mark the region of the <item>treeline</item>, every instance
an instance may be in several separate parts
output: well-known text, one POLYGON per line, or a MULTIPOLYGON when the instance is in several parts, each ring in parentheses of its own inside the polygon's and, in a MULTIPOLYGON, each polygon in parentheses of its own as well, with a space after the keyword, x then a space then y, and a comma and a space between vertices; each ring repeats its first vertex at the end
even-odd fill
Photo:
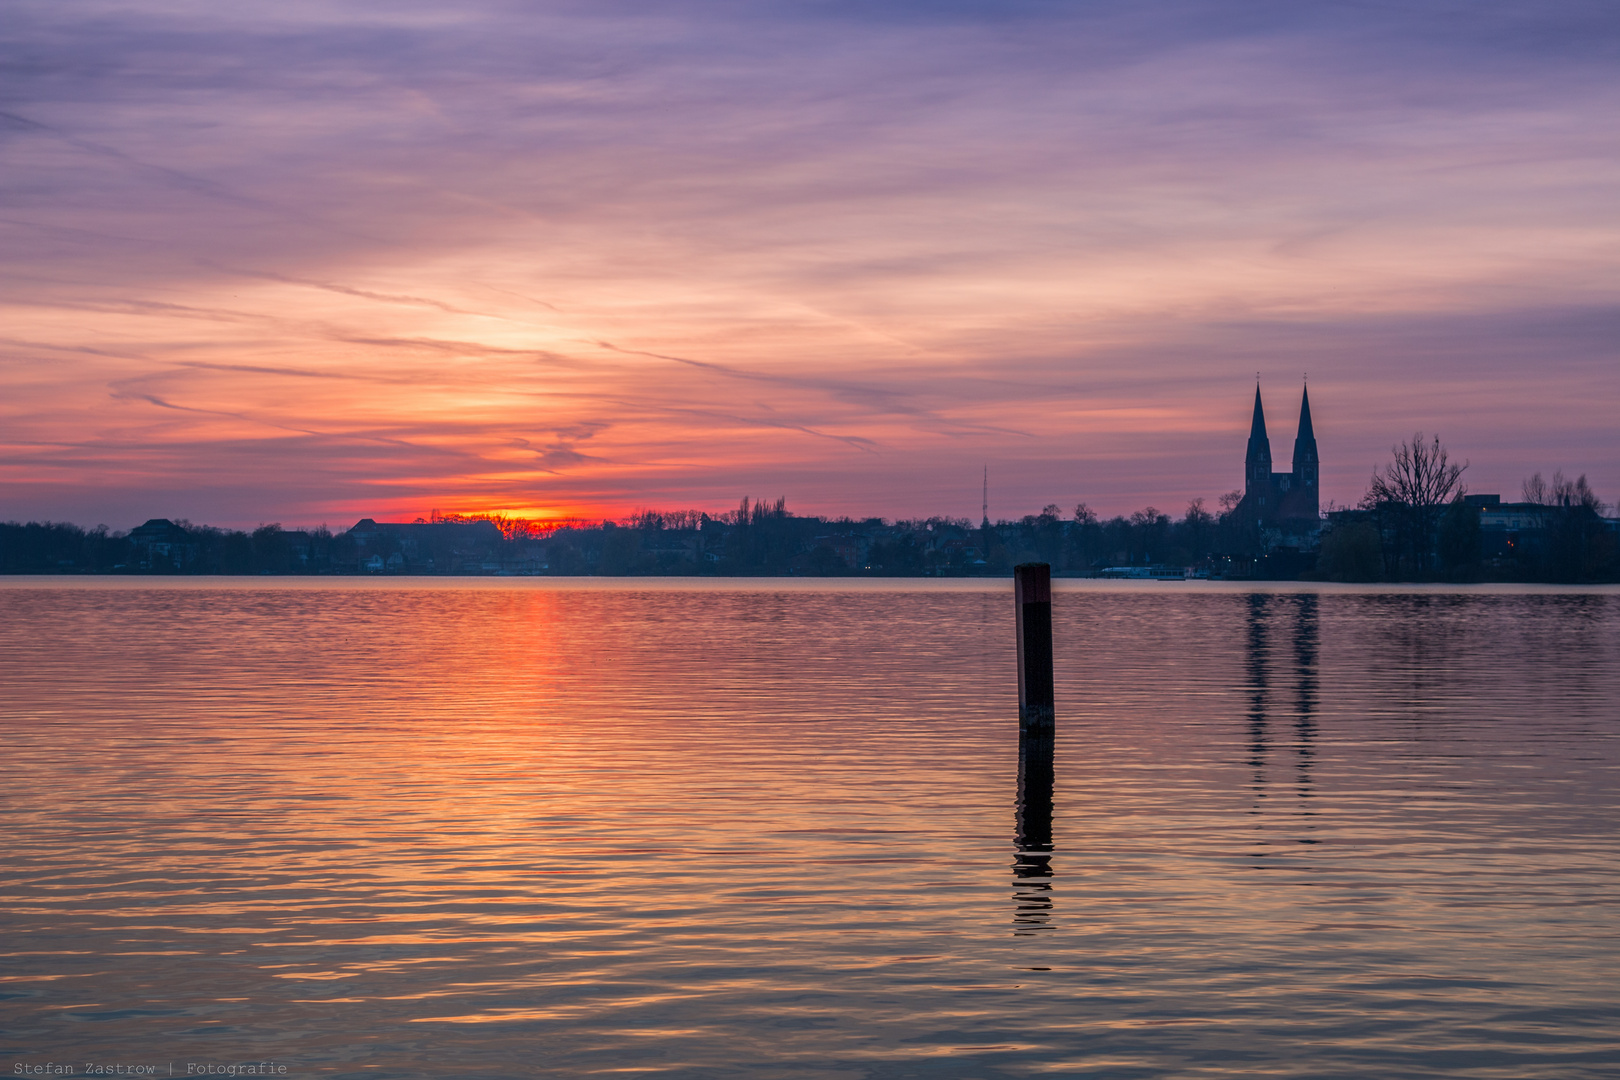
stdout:
POLYGON ((1017 562, 1045 561, 1058 573, 1087 574, 1111 567, 1165 565, 1187 566, 1221 557, 1248 542, 1246 533, 1236 522, 1217 518, 1197 499, 1178 520, 1151 507, 1103 521, 1083 503, 1070 512, 1049 504, 1041 513, 995 523, 987 529, 964 518, 941 516, 908 520, 834 518, 791 515, 780 498, 773 503, 744 501, 738 510, 712 516, 698 511, 637 513, 629 522, 565 528, 550 534, 545 545, 549 572, 617 575, 691 573, 788 575, 959 576, 1007 573, 1017 562))
POLYGON ((1521 502, 1504 505, 1471 500, 1456 482, 1447 501, 1394 497, 1389 489, 1374 485, 1357 509, 1332 514, 1322 536, 1313 578, 1350 582, 1397 581, 1595 583, 1620 581, 1620 537, 1613 520, 1603 517, 1604 506, 1583 475, 1571 482, 1556 472, 1550 484, 1538 472, 1524 483, 1521 502), (1503 523, 1487 530, 1481 523, 1488 512, 1503 523))
POLYGON ((1179 519, 1150 508, 1104 521, 1084 504, 1069 512, 1051 504, 1039 514, 979 527, 966 519, 943 516, 898 521, 794 515, 783 500, 743 500, 737 509, 716 514, 696 510, 639 512, 624 522, 573 523, 544 533, 529 523, 498 520, 478 531, 467 517, 442 517, 401 526, 363 521, 346 532, 285 530, 274 524, 245 532, 167 521, 124 533, 63 523, 0 524, 0 573, 179 573, 202 574, 483 573, 639 575, 645 574, 951 576, 1004 573, 1020 561, 1047 561, 1060 573, 1080 574, 1114 566, 1191 565, 1240 548, 1248 542, 1243 530, 1194 502, 1179 519))
POLYGON ((125 569, 129 562, 129 544, 125 533, 111 533, 105 525, 88 530, 67 523, 37 522, 22 524, 12 522, 0 525, 0 572, 11 574, 26 573, 106 573, 125 569))
POLYGON ((530 522, 448 516, 399 525, 363 520, 344 532, 284 530, 273 523, 248 532, 157 520, 127 533, 51 522, 0 525, 0 573, 385 574, 1003 576, 1018 562, 1047 561, 1058 574, 1091 575, 1174 567, 1213 577, 1347 581, 1472 581, 1620 582, 1620 534, 1585 479, 1530 477, 1519 503, 1466 494, 1460 480, 1464 466, 1450 465, 1438 444, 1415 438, 1375 480, 1357 507, 1327 513, 1319 534, 1284 536, 1245 518, 1236 492, 1222 497, 1219 513, 1195 499, 1178 517, 1150 508, 1104 520, 1083 503, 1069 511, 1049 504, 1041 513, 985 525, 947 516, 895 521, 794 515, 783 500, 751 501, 723 513, 642 511, 625 521, 577 522, 543 531, 530 522))
POLYGON ((344 542, 324 528, 308 532, 289 533, 276 524, 262 526, 250 532, 174 523, 185 536, 175 544, 184 550, 165 553, 156 567, 150 549, 144 550, 127 533, 110 531, 104 524, 88 530, 69 523, 48 522, 0 523, 0 574, 176 572, 210 574, 281 574, 307 572, 313 554, 317 565, 331 565, 331 548, 344 542))

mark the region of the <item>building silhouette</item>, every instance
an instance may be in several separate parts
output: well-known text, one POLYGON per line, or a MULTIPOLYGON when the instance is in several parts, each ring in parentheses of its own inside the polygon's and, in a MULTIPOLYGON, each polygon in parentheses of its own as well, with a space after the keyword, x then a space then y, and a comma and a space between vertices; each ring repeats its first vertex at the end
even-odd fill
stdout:
POLYGON ((198 545, 186 528, 166 518, 151 519, 129 532, 128 541, 139 569, 167 572, 184 570, 195 560, 198 545))
POLYGON ((1238 508, 1247 520, 1262 529, 1297 535, 1317 532, 1320 526, 1319 476, 1320 465, 1308 398, 1308 389, 1303 393, 1297 434, 1294 446, 1291 472, 1272 472, 1272 460, 1260 389, 1257 383, 1245 464, 1245 492, 1238 508))

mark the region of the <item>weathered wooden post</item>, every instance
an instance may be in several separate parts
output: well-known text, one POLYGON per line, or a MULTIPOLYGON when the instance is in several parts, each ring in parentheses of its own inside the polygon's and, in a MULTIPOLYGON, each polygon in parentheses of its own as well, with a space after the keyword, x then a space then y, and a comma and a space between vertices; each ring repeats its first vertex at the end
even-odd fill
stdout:
POLYGON ((1051 736, 1055 723, 1050 565, 1043 563, 1020 564, 1013 570, 1017 626, 1018 679, 1020 728, 1023 733, 1051 736))
POLYGON ((1020 564, 1014 572, 1019 678, 1019 762, 1015 816, 1015 859, 1013 868, 1016 888, 1015 934, 1030 934, 1044 928, 1050 916, 1052 878, 1055 715, 1050 569, 1048 563, 1020 564))

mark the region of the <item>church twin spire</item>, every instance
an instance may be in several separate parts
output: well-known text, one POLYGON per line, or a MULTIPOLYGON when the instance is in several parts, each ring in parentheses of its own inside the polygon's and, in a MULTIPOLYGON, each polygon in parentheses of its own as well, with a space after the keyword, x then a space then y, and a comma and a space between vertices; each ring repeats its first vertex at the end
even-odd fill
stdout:
POLYGON ((1303 394, 1291 472, 1273 474, 1270 443, 1266 428, 1261 392, 1257 382, 1245 464, 1246 484, 1244 503, 1250 514, 1258 521, 1277 522, 1281 519, 1295 519, 1315 525, 1319 510, 1319 459, 1307 391, 1303 394))
POLYGON ((1260 389, 1257 382, 1246 461, 1249 466, 1256 466, 1263 463, 1269 474, 1271 459, 1270 446, 1267 434, 1260 389))
POLYGON ((1317 447, 1311 417, 1308 394, 1308 386, 1303 391, 1298 430, 1293 453, 1293 470, 1295 474, 1302 474, 1309 470, 1308 483, 1315 485, 1317 477, 1316 473, 1319 462, 1317 447))

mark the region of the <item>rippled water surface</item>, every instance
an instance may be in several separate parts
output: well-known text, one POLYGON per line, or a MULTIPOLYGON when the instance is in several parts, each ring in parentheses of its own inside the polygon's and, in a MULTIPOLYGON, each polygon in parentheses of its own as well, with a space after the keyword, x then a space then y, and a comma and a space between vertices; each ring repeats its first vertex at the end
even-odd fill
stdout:
POLYGON ((1010 583, 32 581, 0 583, 0 719, 5 837, 0 980, 0 1067, 148 1063, 166 1069, 275 1060, 290 1076, 1019 1077, 1599 1077, 1620 1072, 1619 592, 1371 591, 1057 583, 1058 740, 1051 854, 1014 850, 1018 749, 1010 583))

